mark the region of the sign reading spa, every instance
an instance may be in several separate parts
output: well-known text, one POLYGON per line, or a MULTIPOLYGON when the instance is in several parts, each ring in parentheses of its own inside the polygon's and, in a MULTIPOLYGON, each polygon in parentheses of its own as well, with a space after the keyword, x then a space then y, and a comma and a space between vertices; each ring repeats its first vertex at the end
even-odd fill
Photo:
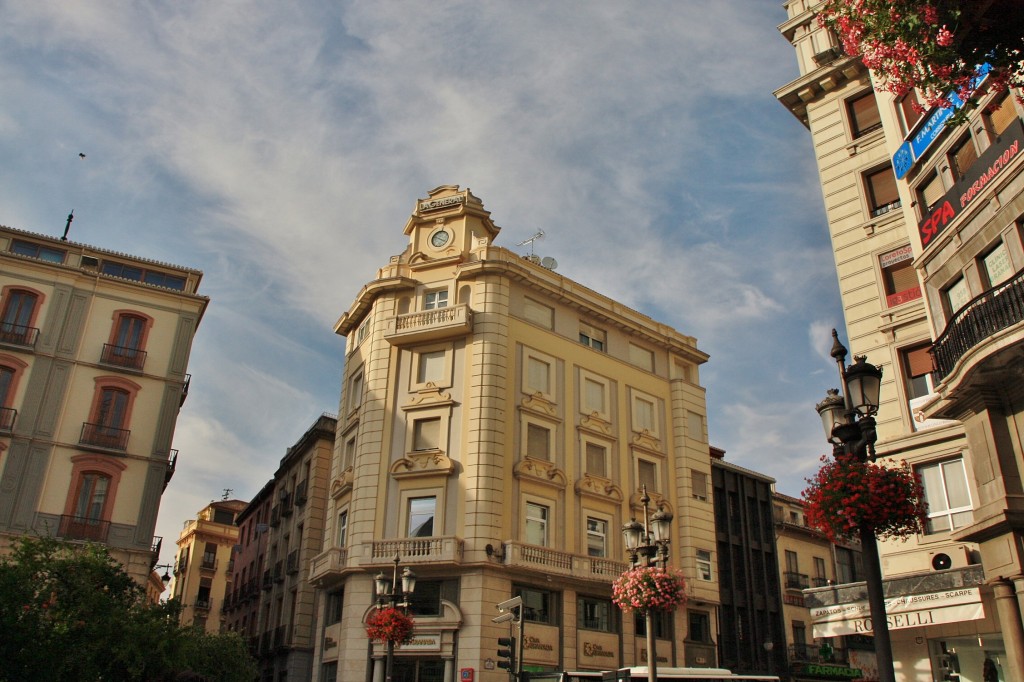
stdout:
MULTIPOLYGON (((979 588, 955 588, 940 592, 900 596, 885 600, 887 626, 892 630, 981 619, 985 616, 979 588)), ((867 601, 815 608, 811 610, 814 637, 830 637, 855 634, 871 634, 872 630, 869 605, 867 601)))

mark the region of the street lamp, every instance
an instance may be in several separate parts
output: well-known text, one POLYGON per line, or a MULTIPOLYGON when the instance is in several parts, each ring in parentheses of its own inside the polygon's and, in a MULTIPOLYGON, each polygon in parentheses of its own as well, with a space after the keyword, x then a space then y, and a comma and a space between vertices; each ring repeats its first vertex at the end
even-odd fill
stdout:
MULTIPOLYGON (((400 557, 397 552, 393 560, 394 565, 393 574, 390 580, 383 571, 374 578, 375 593, 377 600, 377 607, 408 608, 408 599, 413 593, 415 585, 416 577, 412 570, 406 565, 401 574, 401 579, 399 583, 399 571, 400 557)), ((391 682, 392 678, 394 651, 394 642, 389 639, 387 645, 385 680, 391 682)))
MULTIPOLYGON (((623 526, 622 530, 631 568, 636 568, 641 565, 641 556, 646 566, 659 566, 663 571, 667 566, 668 560, 672 514, 659 507, 658 511, 650 515, 649 504, 651 500, 644 484, 640 500, 643 505, 643 524, 638 523, 635 518, 623 526)), ((657 682, 657 667, 654 630, 653 610, 648 607, 645 611, 647 658, 648 662, 648 682, 657 682)))
MULTIPOLYGON (((848 351, 839 341, 837 331, 832 329, 834 341, 830 354, 837 363, 843 394, 834 389, 828 390, 826 398, 816 405, 827 439, 833 446, 833 455, 853 455, 861 462, 874 461, 876 456, 874 445, 877 440, 876 423, 874 417, 878 410, 882 369, 866 362, 865 356, 854 356, 854 364, 847 366, 845 361, 848 351)), ((892 649, 886 617, 881 567, 875 530, 869 523, 861 522, 859 530, 880 682, 895 682, 892 649)))

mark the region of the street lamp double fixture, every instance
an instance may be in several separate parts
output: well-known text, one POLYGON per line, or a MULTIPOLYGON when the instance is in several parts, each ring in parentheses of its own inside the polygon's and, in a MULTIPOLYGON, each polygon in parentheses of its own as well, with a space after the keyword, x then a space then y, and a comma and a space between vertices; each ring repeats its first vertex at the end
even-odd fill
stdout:
MULTIPOLYGON (((399 580, 399 571, 400 557, 397 552, 393 560, 394 566, 392 576, 390 580, 382 570, 374 579, 375 594, 378 608, 382 609, 386 607, 407 609, 409 605, 408 599, 412 596, 415 587, 416 577, 412 570, 407 566, 401 571, 401 580, 399 580)), ((392 682, 394 651, 394 641, 387 640, 386 673, 385 678, 387 682, 392 682)))
MULTIPOLYGON (((646 567, 657 566, 666 570, 668 562, 671 526, 673 515, 659 506, 659 510, 650 515, 649 504, 651 500, 644 484, 640 500, 643 506, 643 524, 638 523, 635 518, 623 526, 623 536, 631 567, 636 568, 641 565, 641 557, 646 567)), ((648 671, 648 682, 657 682, 657 664, 653 612, 649 607, 645 612, 646 644, 648 671)))
MULTIPOLYGON (((834 328, 832 334, 834 340, 830 355, 836 361, 843 392, 833 389, 827 390, 827 397, 815 406, 822 421, 827 441, 833 445, 833 456, 855 457, 859 462, 875 461, 876 456, 874 445, 877 440, 875 416, 879 407, 882 369, 866 362, 865 356, 855 356, 853 365, 846 366, 847 350, 839 340, 834 328)), ((880 682, 895 682, 892 649, 886 617, 882 575, 875 529, 862 521, 859 531, 879 676, 880 682)))

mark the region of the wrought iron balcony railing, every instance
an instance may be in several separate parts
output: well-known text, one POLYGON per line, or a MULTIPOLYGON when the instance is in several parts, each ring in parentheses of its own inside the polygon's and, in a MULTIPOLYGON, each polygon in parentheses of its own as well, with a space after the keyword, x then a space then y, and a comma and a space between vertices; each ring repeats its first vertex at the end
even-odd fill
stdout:
POLYGON ((786 589, 807 589, 809 586, 809 580, 808 575, 796 572, 786 571, 788 572, 784 572, 784 581, 786 589))
POLYGON ((38 328, 30 327, 8 323, 0 323, 0 343, 4 343, 12 345, 34 347, 39 332, 38 328))
POLYGON ((126 451, 131 430, 112 427, 101 424, 87 422, 83 424, 79 444, 96 446, 116 450, 126 451))
POLYGON ((971 350, 991 336, 1024 320, 1024 269, 1010 280, 988 290, 975 298, 953 316, 931 349, 935 364, 934 377, 939 382, 949 375, 958 361, 971 350))
POLYGON ((109 533, 110 521, 70 515, 62 515, 60 519, 59 534, 61 538, 71 540, 86 540, 98 542, 106 542, 109 533))
POLYGON ((118 346, 110 344, 104 344, 101 353, 101 363, 136 370, 143 370, 148 352, 134 348, 118 346))

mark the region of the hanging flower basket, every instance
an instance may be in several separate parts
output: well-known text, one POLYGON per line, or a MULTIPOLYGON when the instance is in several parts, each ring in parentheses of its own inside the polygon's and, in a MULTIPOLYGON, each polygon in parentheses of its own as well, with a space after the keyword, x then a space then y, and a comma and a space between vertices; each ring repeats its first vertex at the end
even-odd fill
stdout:
POLYGON ((897 467, 888 467, 869 462, 859 462, 853 455, 844 455, 831 460, 826 457, 821 458, 825 463, 812 479, 807 479, 809 486, 803 493, 807 521, 810 526, 824 533, 830 541, 857 539, 862 524, 867 524, 879 539, 896 538, 903 540, 923 532, 927 516, 927 507, 920 478, 904 463, 897 467))
POLYGON ((412 640, 414 623, 413 618, 398 609, 389 607, 388 608, 378 609, 368 618, 366 632, 370 639, 385 642, 391 642, 397 645, 407 644, 412 640))
POLYGON ((655 567, 638 567, 624 572, 612 583, 612 599, 621 610, 628 612, 632 610, 645 611, 649 610, 672 611, 686 602, 685 582, 681 573, 674 570, 666 570, 655 567))

